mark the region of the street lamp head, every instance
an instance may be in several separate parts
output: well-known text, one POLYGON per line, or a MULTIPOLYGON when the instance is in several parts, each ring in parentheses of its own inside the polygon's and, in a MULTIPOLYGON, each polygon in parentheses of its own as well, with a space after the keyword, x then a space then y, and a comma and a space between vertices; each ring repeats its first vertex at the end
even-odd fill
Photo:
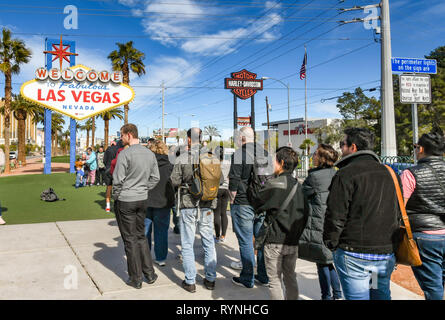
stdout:
POLYGON ((265 80, 270 79, 270 77, 262 77, 261 80, 265 80))

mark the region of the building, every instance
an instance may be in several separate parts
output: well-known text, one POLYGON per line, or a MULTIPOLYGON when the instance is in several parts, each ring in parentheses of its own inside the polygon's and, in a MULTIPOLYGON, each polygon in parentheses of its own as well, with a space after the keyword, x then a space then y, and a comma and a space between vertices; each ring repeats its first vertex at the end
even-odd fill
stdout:
MULTIPOLYGON (((25 139, 26 143, 36 144, 37 138, 37 124, 33 120, 32 115, 28 114, 27 118, 25 121, 25 139)), ((10 131, 10 143, 18 143, 18 120, 14 116, 14 112, 15 111, 11 112, 10 131)), ((5 144, 4 136, 5 122, 5 116, 2 114, 0 114, 0 144, 5 144)), ((4 101, 0 101, 0 108, 4 107, 4 101)))
MULTIPOLYGON (((290 119, 290 129, 291 144, 293 148, 299 151, 299 148, 305 139, 305 122, 303 118, 290 119)), ((324 119, 308 119, 307 138, 313 141, 316 144, 310 148, 310 154, 316 150, 318 144, 317 141, 317 136, 314 131, 314 130, 318 128, 327 126, 333 123, 341 121, 340 119, 332 119, 326 118, 324 119)), ((278 135, 278 147, 287 146, 289 137, 288 128, 288 120, 282 120, 280 121, 269 122, 270 130, 272 131, 276 131, 278 135)), ((267 126, 267 123, 262 123, 263 126, 267 126)))

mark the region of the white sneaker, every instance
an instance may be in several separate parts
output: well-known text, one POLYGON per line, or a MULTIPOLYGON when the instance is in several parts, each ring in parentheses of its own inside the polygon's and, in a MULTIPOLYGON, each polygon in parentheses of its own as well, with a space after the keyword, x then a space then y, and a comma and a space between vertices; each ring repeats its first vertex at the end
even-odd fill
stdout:
POLYGON ((240 261, 236 262, 232 262, 230 265, 231 268, 237 270, 242 270, 242 262, 240 261))
POLYGON ((0 225, 2 225, 6 224, 6 223, 0 215, 0 225))
POLYGON ((155 260, 155 263, 159 265, 160 266, 165 266, 166 265, 165 261, 159 261, 155 260))

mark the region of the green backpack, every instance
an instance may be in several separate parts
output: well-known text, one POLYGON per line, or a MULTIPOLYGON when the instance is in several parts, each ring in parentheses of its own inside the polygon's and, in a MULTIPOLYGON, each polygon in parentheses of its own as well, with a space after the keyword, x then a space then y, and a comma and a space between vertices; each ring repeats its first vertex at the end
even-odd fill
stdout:
POLYGON ((193 181, 190 187, 190 192, 192 196, 203 201, 211 201, 217 198, 220 183, 221 175, 221 163, 219 159, 211 153, 204 153, 199 156, 199 164, 193 164, 193 181))

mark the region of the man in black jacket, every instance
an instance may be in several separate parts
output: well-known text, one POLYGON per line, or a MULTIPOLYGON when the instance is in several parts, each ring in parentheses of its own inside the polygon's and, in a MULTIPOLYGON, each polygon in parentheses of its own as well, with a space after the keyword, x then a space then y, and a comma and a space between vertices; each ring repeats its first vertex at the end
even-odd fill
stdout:
POLYGON ((445 163, 442 158, 445 146, 443 132, 433 132, 427 134, 423 134, 415 146, 415 150, 418 161, 417 165, 409 168, 402 173, 403 193, 405 200, 406 208, 414 238, 417 243, 422 262, 421 266, 411 268, 427 300, 443 300, 444 296, 445 264, 445 163))
POLYGON ((372 150, 374 137, 369 130, 361 128, 349 128, 344 131, 345 136, 340 145, 344 157, 335 165, 340 169, 333 178, 328 199, 323 238, 326 246, 333 251, 335 265, 347 300, 390 300, 390 280, 395 264, 395 257, 394 252, 397 245, 397 236, 400 212, 394 184, 391 176, 372 150))
POLYGON ((267 153, 259 144, 254 145, 254 132, 252 128, 248 127, 243 127, 240 131, 238 143, 240 146, 232 156, 231 166, 229 174, 229 196, 231 200, 231 215, 233 228, 238 240, 242 265, 242 269, 239 277, 233 277, 232 282, 237 285, 248 288, 253 288, 255 282, 260 285, 267 286, 268 281, 262 249, 257 250, 257 275, 254 275, 255 257, 253 243, 254 231, 258 230, 264 221, 264 216, 260 217, 255 217, 255 211, 248 199, 247 191, 253 168, 254 162, 254 158, 267 153))
POLYGON ((277 178, 269 180, 261 191, 260 198, 264 204, 258 209, 266 212, 265 224, 269 225, 269 230, 264 240, 264 254, 266 267, 269 280, 269 291, 271 299, 276 300, 298 300, 298 290, 297 277, 295 269, 298 253, 298 245, 300 237, 306 224, 308 213, 308 207, 301 184, 294 178, 292 177, 292 173, 298 164, 298 157, 296 152, 290 147, 281 147, 276 151, 275 170, 277 178), (286 201, 291 191, 297 184, 297 188, 286 206, 286 201), (282 281, 284 284, 285 289, 282 286, 282 281))

